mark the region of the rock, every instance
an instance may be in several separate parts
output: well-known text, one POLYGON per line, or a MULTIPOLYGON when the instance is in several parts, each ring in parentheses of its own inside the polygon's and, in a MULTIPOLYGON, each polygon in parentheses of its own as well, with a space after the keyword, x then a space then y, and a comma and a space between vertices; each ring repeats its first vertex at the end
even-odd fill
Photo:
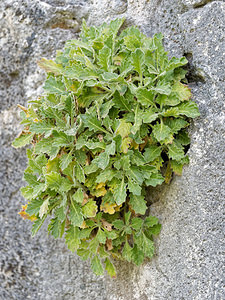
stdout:
POLYGON ((225 135, 224 124, 225 118, 224 97, 225 93, 224 54, 225 37, 224 33, 225 15, 225 1, 179 0, 146 0, 132 1, 115 0, 75 1, 47 0, 43 1, 13 0, 3 0, 0 5, 1 29, 0 37, 1 53, 0 57, 1 67, 0 76, 2 84, 0 108, 0 158, 1 229, 1 278, 0 299, 86 299, 110 300, 201 299, 225 299, 225 293, 222 285, 223 241, 223 204, 225 196, 224 167, 224 139, 225 135), (98 25, 105 21, 122 16, 126 17, 125 26, 136 25, 149 36, 161 31, 165 37, 165 44, 170 56, 186 56, 189 61, 189 69, 188 76, 194 99, 199 105, 201 116, 193 122, 190 131, 192 142, 189 150, 190 164, 185 167, 181 177, 175 177, 170 185, 158 190, 156 199, 151 208, 151 213, 159 217, 162 224, 162 232, 156 240, 157 247, 155 257, 139 268, 125 263, 117 263, 118 277, 115 281, 106 277, 97 277, 89 270, 89 264, 81 261, 76 255, 69 252, 63 242, 47 236, 45 227, 36 238, 30 238, 30 224, 20 219, 17 213, 24 201, 18 189, 23 183, 21 177, 26 165, 25 150, 19 151, 11 148, 11 142, 20 130, 18 113, 16 103, 22 104, 40 94, 44 75, 35 62, 42 57, 54 57, 56 49, 61 49, 66 40, 77 36, 83 17, 90 24, 98 25))
POLYGON ((213 2, 213 0, 182 0, 182 2, 185 6, 190 7, 195 7, 193 8, 201 7, 207 4, 208 3, 213 2))

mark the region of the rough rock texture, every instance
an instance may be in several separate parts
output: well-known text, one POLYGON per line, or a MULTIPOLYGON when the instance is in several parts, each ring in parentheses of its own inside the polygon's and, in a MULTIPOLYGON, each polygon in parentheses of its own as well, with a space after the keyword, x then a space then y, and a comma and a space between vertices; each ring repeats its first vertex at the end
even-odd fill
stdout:
POLYGON ((225 292, 222 285, 223 273, 223 204, 225 196, 224 163, 225 159, 224 143, 225 137, 224 123, 225 119, 224 97, 225 93, 225 77, 224 73, 225 61, 225 1, 193 0, 96 0, 91 1, 59 0, 32 1, 26 0, 2 0, 0 6, 0 60, 1 64, 0 75, 1 84, 0 99, 0 167, 1 233, 0 299, 68 300, 72 299, 143 300, 206 299, 219 300, 225 299, 225 292), (36 61, 43 56, 49 58, 54 56, 56 49, 62 48, 65 41, 78 33, 82 18, 86 18, 89 24, 98 24, 123 15, 127 18, 125 26, 135 24, 148 36, 160 31, 165 34, 165 45, 170 55, 186 55, 189 61, 189 71, 188 76, 194 99, 199 105, 201 116, 193 122, 191 129, 190 165, 185 167, 182 177, 175 177, 170 186, 164 187, 157 195, 158 200, 152 207, 152 212, 159 217, 163 225, 161 234, 157 241, 157 252, 155 258, 138 268, 126 263, 118 263, 118 278, 112 281, 107 277, 95 277, 89 269, 89 265, 67 250, 62 241, 49 238, 44 229, 33 239, 29 236, 30 224, 20 219, 17 213, 23 200, 19 192, 19 187, 23 184, 21 177, 26 164, 25 151, 19 151, 11 148, 11 142, 19 132, 19 121, 16 103, 25 104, 27 100, 40 93, 44 75, 36 66, 36 61))

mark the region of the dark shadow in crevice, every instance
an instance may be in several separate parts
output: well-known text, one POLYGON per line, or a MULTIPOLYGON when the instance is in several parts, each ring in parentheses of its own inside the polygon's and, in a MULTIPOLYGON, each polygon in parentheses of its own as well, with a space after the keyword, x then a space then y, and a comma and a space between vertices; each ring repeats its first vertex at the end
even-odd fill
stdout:
POLYGON ((204 0, 199 3, 194 4, 193 7, 194 9, 198 8, 196 9, 201 8, 208 4, 208 3, 215 2, 215 0, 204 0))
POLYGON ((187 52, 189 53, 184 53, 183 57, 184 56, 188 60, 188 64, 183 68, 187 70, 186 78, 188 82, 188 83, 193 84, 193 83, 197 84, 198 82, 205 83, 205 79, 204 77, 197 68, 194 67, 193 62, 193 56, 191 52, 187 52))

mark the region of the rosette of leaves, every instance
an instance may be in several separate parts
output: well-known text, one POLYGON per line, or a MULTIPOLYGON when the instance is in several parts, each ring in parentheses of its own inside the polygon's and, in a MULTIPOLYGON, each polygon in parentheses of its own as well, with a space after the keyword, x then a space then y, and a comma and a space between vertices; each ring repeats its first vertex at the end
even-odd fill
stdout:
POLYGON ((199 116, 197 105, 192 101, 190 89, 184 84, 186 71, 181 67, 187 64, 185 57, 169 59, 162 45, 163 36, 158 34, 151 38, 145 36, 135 27, 130 27, 118 33, 124 20, 117 19, 99 27, 88 27, 84 21, 79 39, 68 40, 63 51, 58 51, 55 60, 42 59, 38 64, 48 73, 44 88, 44 93, 35 100, 29 102, 28 108, 20 106, 24 129, 18 138, 12 143, 15 148, 31 144, 27 151, 28 165, 23 177, 29 185, 21 188, 22 194, 28 201, 20 213, 22 217, 34 221, 31 235, 35 235, 46 219, 49 221, 48 230, 55 238, 64 237, 69 249, 76 252, 83 260, 90 259, 92 269, 96 275, 103 274, 104 267, 113 278, 117 274, 111 258, 118 258, 140 265, 146 257, 151 258, 154 253, 153 236, 159 233, 161 226, 155 216, 146 216, 147 204, 145 197, 147 187, 169 182, 173 172, 181 175, 183 165, 188 163, 188 157, 185 153, 186 147, 190 142, 186 129, 190 119, 199 116))

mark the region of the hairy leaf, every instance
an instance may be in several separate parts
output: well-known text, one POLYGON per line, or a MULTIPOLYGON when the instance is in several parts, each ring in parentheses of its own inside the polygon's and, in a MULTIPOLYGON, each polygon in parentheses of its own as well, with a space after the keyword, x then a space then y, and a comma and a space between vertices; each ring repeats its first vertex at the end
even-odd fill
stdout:
POLYGON ((156 34, 152 38, 146 36, 133 26, 120 29, 125 19, 116 19, 108 23, 90 27, 83 21, 80 38, 67 41, 63 50, 58 52, 54 60, 41 59, 38 64, 48 73, 44 86, 44 93, 28 103, 27 108, 20 105, 23 130, 13 143, 14 148, 30 145, 27 151, 28 165, 24 174, 24 179, 28 185, 21 188, 21 193, 29 202, 21 208, 20 216, 33 222, 32 235, 36 234, 46 219, 48 220, 48 232, 56 238, 62 238, 65 230, 65 241, 71 251, 76 251, 83 260, 90 259, 92 269, 98 276, 104 273, 103 265, 111 277, 116 277, 116 272, 110 257, 117 258, 140 265, 146 257, 152 257, 154 253, 153 236, 159 234, 161 226, 157 217, 144 215, 151 204, 146 201, 147 187, 151 186, 151 194, 155 191, 154 187, 163 183, 169 183, 174 173, 181 175, 183 166, 188 163, 188 157, 185 152, 191 142, 186 129, 190 123, 190 119, 199 116, 197 105, 192 101, 189 87, 184 84, 186 71, 182 68, 187 62, 185 57, 169 59, 163 45, 163 34, 156 34))

